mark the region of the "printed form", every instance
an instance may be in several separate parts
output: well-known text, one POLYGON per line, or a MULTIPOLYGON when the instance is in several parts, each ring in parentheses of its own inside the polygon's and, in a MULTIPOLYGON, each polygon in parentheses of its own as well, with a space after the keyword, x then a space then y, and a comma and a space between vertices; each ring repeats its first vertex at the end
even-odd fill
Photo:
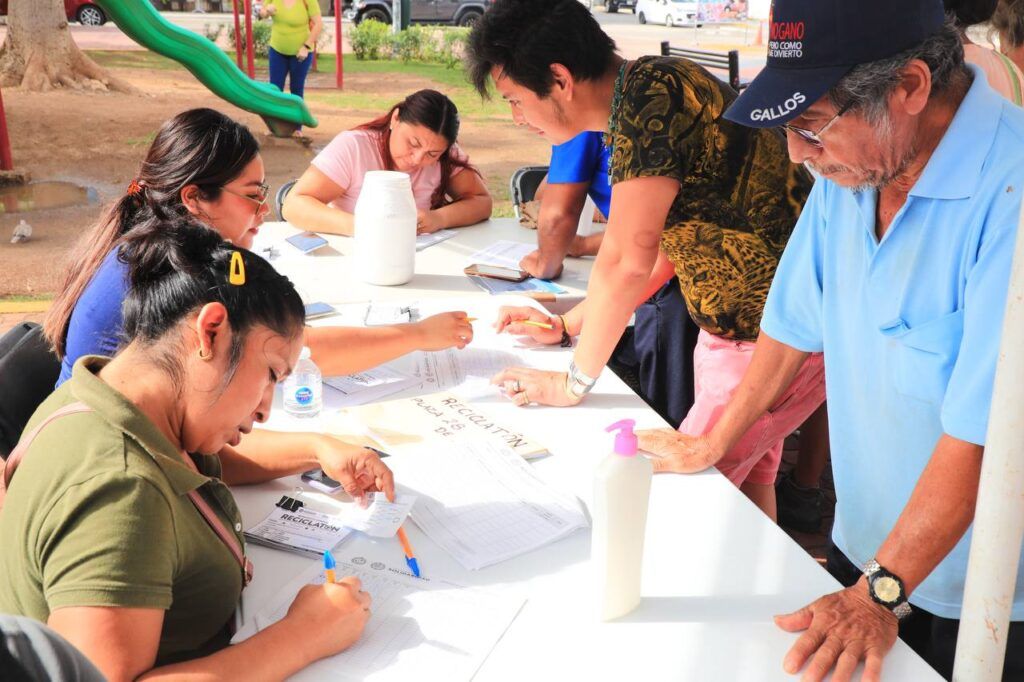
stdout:
POLYGON ((389 463, 402 487, 416 494, 419 500, 409 516, 428 537, 449 553, 466 569, 475 570, 512 558, 556 541, 589 525, 575 497, 560 493, 538 477, 530 465, 508 448, 491 443, 471 442, 432 450, 429 457, 411 455, 392 458, 389 463))
MULTIPOLYGON (((424 671, 444 671, 444 680, 452 682, 469 681, 480 667, 521 609, 526 600, 489 588, 474 588, 443 581, 418 579, 380 567, 376 569, 339 561, 336 570, 338 576, 357 576, 372 599, 371 615, 361 638, 351 647, 338 655, 317 661, 290 678, 295 681, 364 680, 371 682, 407 682, 424 678, 424 671)), ((255 616, 255 630, 262 630, 283 618, 298 591, 307 584, 324 584, 322 565, 315 563, 279 592, 278 601, 255 616)))

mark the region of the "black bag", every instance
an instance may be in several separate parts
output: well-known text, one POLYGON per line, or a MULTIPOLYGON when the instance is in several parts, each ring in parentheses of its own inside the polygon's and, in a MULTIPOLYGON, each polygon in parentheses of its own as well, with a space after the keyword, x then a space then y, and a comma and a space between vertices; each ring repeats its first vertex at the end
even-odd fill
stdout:
POLYGON ((60 374, 61 364, 43 335, 41 326, 35 323, 23 323, 8 331, 0 340, 0 458, 5 459, 18 442, 25 426, 37 408, 51 393, 60 374))

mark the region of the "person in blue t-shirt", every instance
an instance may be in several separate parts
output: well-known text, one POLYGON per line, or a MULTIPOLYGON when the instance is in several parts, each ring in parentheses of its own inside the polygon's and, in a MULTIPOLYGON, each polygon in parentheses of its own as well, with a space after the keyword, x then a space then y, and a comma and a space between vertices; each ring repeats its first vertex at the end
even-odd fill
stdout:
POLYGON ((560 276, 565 256, 597 255, 603 233, 577 238, 577 229, 588 195, 603 216, 609 215, 611 192, 608 175, 609 149, 604 145, 602 132, 585 131, 563 144, 552 146, 550 165, 541 194, 539 189, 540 210, 537 221, 538 249, 523 258, 519 266, 536 278, 551 279, 560 276))
MULTIPOLYGON (((865 680, 879 680, 883 658, 899 636, 945 677, 951 677, 965 595, 968 559, 1021 204, 1024 175, 1024 111, 993 91, 980 68, 965 65, 959 32, 946 18, 939 0, 863 1, 855 5, 807 0, 775 0, 772 21, 784 26, 807 26, 801 50, 780 50, 724 117, 749 127, 786 126, 790 159, 810 165, 819 175, 771 283, 753 358, 733 398, 712 430, 697 438, 661 431, 639 433, 641 447, 660 456, 654 468, 688 473, 709 467, 782 390, 809 353, 824 352, 833 474, 837 501, 827 568, 845 587, 775 621, 788 632, 804 631, 784 659, 785 671, 796 674, 808 661, 807 678, 848 680, 863 659, 865 680)), ((1024 680, 1024 553, 1012 542, 1005 547, 1017 564, 1009 628, 992 630, 1006 648, 1002 680, 1024 680)))

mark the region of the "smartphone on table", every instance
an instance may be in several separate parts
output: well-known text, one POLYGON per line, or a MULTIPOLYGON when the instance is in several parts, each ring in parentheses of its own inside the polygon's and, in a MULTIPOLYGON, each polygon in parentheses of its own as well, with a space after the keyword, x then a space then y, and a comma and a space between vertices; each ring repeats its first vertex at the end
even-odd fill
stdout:
POLYGON ((485 277, 513 282, 523 282, 530 276, 528 272, 522 270, 500 266, 484 264, 473 264, 466 267, 463 272, 467 275, 485 277))
POLYGON ((310 231, 306 231, 286 238, 286 241, 294 246, 306 255, 328 244, 327 240, 319 234, 310 231))
POLYGON ((337 313, 337 310, 329 304, 322 302, 315 302, 304 305, 305 313, 305 320, 311 320, 326 317, 337 313))

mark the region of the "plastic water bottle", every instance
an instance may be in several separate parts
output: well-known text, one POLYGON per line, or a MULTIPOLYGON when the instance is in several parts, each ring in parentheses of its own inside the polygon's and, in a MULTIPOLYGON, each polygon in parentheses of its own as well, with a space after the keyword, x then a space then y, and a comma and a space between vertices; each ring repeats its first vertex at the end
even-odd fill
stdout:
POLYGON ((609 620, 623 616, 632 611, 640 603, 643 547, 653 467, 647 458, 637 455, 638 443, 633 431, 634 420, 626 419, 609 426, 606 431, 617 430, 613 452, 601 461, 595 472, 594 488, 591 560, 595 581, 597 613, 600 620, 609 620))
POLYGON ((298 361, 293 371, 283 383, 283 394, 285 411, 290 415, 298 417, 316 417, 322 409, 322 376, 320 370, 311 359, 311 350, 307 347, 303 347, 298 361))

